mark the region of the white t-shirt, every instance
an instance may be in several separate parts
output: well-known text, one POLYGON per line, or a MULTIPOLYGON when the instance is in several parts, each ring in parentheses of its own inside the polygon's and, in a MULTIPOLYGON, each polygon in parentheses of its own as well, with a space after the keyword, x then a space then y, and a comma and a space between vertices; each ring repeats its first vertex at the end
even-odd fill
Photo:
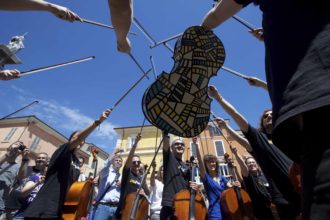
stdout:
POLYGON ((161 208, 162 208, 161 204, 162 198, 163 189, 164 185, 163 183, 156 179, 155 180, 155 186, 152 186, 150 187, 151 191, 151 212, 160 212, 161 208))

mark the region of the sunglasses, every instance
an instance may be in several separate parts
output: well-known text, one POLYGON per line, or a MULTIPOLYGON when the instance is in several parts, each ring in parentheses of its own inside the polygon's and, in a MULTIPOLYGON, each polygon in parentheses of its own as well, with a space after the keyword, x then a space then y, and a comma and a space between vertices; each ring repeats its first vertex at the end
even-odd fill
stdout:
POLYGON ((180 142, 177 142, 173 144, 176 146, 181 146, 179 145, 184 146, 185 146, 185 144, 180 142))
POLYGON ((139 164, 137 165, 141 164, 141 161, 132 161, 133 164, 139 164))
POLYGON ((263 117, 264 119, 270 117, 268 116, 272 116, 272 113, 268 113, 270 114, 264 114, 263 117))

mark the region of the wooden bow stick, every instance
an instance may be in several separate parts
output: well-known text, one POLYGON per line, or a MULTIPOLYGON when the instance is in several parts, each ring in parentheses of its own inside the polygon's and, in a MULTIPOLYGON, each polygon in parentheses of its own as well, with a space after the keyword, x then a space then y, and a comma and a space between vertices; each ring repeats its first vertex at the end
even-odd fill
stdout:
MULTIPOLYGON (((145 72, 146 73, 142 67, 131 53, 129 53, 130 58, 131 58, 142 72, 145 76, 145 72)), ((149 79, 149 78, 146 74, 146 78, 149 79)))
POLYGON ((135 198, 132 209, 130 213, 130 217, 129 220, 134 220, 136 212, 139 199, 139 193, 146 181, 147 174, 149 173, 152 166, 151 166, 155 161, 157 155, 162 145, 163 141, 163 139, 162 139, 156 151, 150 164, 150 165, 145 173, 145 175, 143 175, 143 177, 138 189, 136 192, 135 198))
POLYGON ((244 20, 238 16, 236 15, 231 16, 237 21, 252 31, 256 30, 255 29, 255 26, 244 20))
POLYGON ((156 81, 157 78, 157 73, 153 59, 152 55, 151 57, 150 55, 150 60, 152 68, 153 73, 156 81))
MULTIPOLYGON (((116 29, 112 26, 108 25, 102 23, 89 20, 85 19, 82 19, 82 22, 98 26, 107 28, 112 29, 116 29)), ((137 35, 136 34, 135 32, 129 32, 129 34, 133 35, 137 35)))
POLYGON ((215 115, 211 110, 210 112, 213 118, 213 120, 211 120, 211 121, 215 128, 223 137, 228 144, 230 147, 231 145, 231 143, 229 141, 218 126, 219 125, 215 124, 214 119, 219 118, 219 117, 215 115))
POLYGON ((155 42, 154 45, 151 45, 150 48, 153 48, 159 46, 159 45, 167 43, 167 42, 178 38, 182 36, 183 33, 179 33, 179 34, 173 36, 166 39, 162 40, 158 42, 155 42))
POLYGON ((221 68, 226 71, 232 74, 242 78, 246 80, 249 80, 250 77, 242 74, 238 72, 228 68, 224 66, 221 67, 221 68))
POLYGON ((114 105, 114 106, 110 108, 112 112, 112 110, 127 96, 139 83, 143 80, 143 78, 147 76, 151 70, 150 68, 147 72, 145 72, 143 76, 138 80, 137 81, 137 82, 132 85, 128 90, 114 105))
MULTIPOLYGON (((156 47, 154 45, 158 44, 157 43, 153 37, 148 33, 142 25, 137 19, 135 16, 133 19, 133 22, 137 27, 146 37, 153 45, 150 46, 150 48, 156 47)), ((166 43, 168 42, 165 42, 161 43, 171 51, 173 52, 173 49, 166 43)))
MULTIPOLYGON (((182 36, 182 33, 178 33, 180 34, 175 35, 160 41, 156 42, 157 41, 151 42, 154 44, 149 46, 151 47, 149 48, 153 48, 166 43, 170 41, 178 38, 182 36)), ((243 19, 236 15, 232 16, 234 19, 252 31, 256 30, 255 29, 255 27, 251 24, 243 19)))
POLYGON ((19 109, 14 112, 7 115, 1 118, 0 119, 1 120, 5 119, 17 113, 18 112, 19 112, 33 105, 34 104, 40 103, 38 102, 40 101, 36 100, 27 105, 19 109))
POLYGON ((91 60, 95 58, 95 56, 89 56, 89 57, 78 59, 71 61, 61 63, 53 65, 43 67, 30 70, 26 71, 24 71, 20 72, 20 75, 27 75, 39 72, 56 68, 60 67, 77 63, 86 61, 91 60))

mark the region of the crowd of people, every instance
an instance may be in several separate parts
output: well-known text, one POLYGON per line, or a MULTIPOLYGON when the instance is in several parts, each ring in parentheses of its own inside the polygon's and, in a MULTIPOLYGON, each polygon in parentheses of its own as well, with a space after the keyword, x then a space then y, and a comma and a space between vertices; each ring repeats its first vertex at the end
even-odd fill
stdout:
MULTIPOLYGON (((213 155, 201 155, 198 144, 197 151, 199 174, 203 184, 191 180, 191 169, 182 159, 186 146, 180 138, 170 142, 168 134, 164 130, 163 137, 163 161, 158 172, 154 163, 152 167, 150 184, 144 181, 147 174, 139 156, 134 153, 141 137, 137 136, 125 162, 122 173, 119 172, 123 162, 120 154, 111 155, 98 175, 98 193, 94 200, 94 204, 87 217, 91 219, 119 219, 128 212, 126 199, 133 193, 151 203, 150 219, 173 219, 175 214, 173 199, 181 190, 199 191, 203 188, 209 219, 225 219, 219 198, 224 190, 233 187, 244 188, 251 197, 255 219, 330 219, 330 175, 327 171, 330 164, 330 148, 327 135, 330 118, 329 110, 330 102, 330 7, 328 2, 319 0, 311 1, 220 0, 206 15, 201 25, 206 29, 214 29, 250 3, 258 4, 263 14, 263 30, 257 29, 251 33, 265 44, 266 83, 252 77, 248 79, 251 84, 266 89, 269 94, 272 104, 271 109, 267 109, 262 113, 260 128, 254 128, 243 115, 220 94, 215 86, 210 86, 208 92, 233 119, 243 133, 244 138, 234 130, 221 118, 216 119, 217 125, 246 149, 250 156, 240 155, 235 147, 231 147, 241 169, 242 182, 231 181, 218 173, 218 158, 213 155), (301 192, 297 192, 289 172, 293 166, 301 168, 301 192)), ((19 141, 10 145, 4 156, 0 158, 0 219, 60 219, 63 206, 68 190, 72 183, 78 180, 87 180, 81 175, 81 162, 75 153, 90 133, 108 117, 112 110, 105 110, 102 115, 84 130, 73 132, 68 142, 59 147, 49 159, 46 153, 39 152, 34 167, 29 168, 29 148, 19 141)), ((118 51, 130 54, 132 44, 127 36, 131 25, 133 13, 131 0, 108 0, 111 18, 116 34, 118 51)), ((1 0, 0 10, 34 10, 50 12, 59 18, 72 22, 83 20, 68 8, 41 0, 1 0)), ((0 70, 0 80, 8 80, 19 78, 20 70, 0 70)), ((197 144, 197 138, 192 141, 197 144)))
MULTIPOLYGON (((295 205, 299 206, 299 201, 292 202, 289 197, 292 193, 291 188, 280 191, 276 184, 283 181, 285 186, 290 187, 289 178, 281 176, 280 181, 273 181, 274 176, 265 176, 263 171, 251 155, 257 158, 258 153, 254 154, 247 140, 241 137, 243 142, 247 142, 247 148, 251 151, 248 157, 244 159, 233 149, 240 167, 242 177, 237 180, 220 174, 218 157, 212 154, 202 155, 201 150, 202 145, 197 137, 190 140, 195 144, 197 152, 196 158, 186 162, 183 157, 186 147, 182 139, 174 139, 171 143, 167 134, 163 132, 163 161, 158 170, 155 162, 151 164, 152 169, 149 182, 145 181, 146 169, 139 156, 135 154, 136 149, 141 138, 140 133, 136 136, 134 144, 131 148, 123 166, 123 159, 120 151, 115 151, 107 160, 95 179, 93 180, 97 188, 97 194, 90 200, 93 204, 84 219, 127 219, 132 209, 132 198, 138 196, 146 201, 150 209, 146 211, 146 219, 173 219, 176 215, 174 198, 184 190, 193 191, 201 195, 203 199, 202 204, 207 211, 204 219, 226 219, 220 197, 224 191, 233 187, 244 188, 250 196, 253 204, 254 219, 279 219, 273 216, 275 212, 282 219, 294 219, 300 215, 295 205), (193 165, 199 170, 198 174, 191 173, 193 165), (197 175, 202 181, 192 180, 192 175, 197 175)), ((35 166, 31 167, 27 166, 29 150, 22 142, 16 142, 9 147, 6 154, 1 160, 0 172, 4 171, 10 167, 10 176, 1 175, 0 180, 9 180, 1 197, 2 205, 2 214, 1 219, 60 219, 65 199, 69 186, 75 181, 87 181, 81 175, 83 160, 76 156, 76 152, 90 133, 108 117, 111 111, 106 109, 101 115, 99 119, 94 121, 90 126, 80 131, 73 132, 68 142, 59 147, 50 159, 46 153, 39 153, 35 161, 35 166), (23 162, 15 163, 16 159, 21 153, 23 162), (8 197, 12 197, 16 204, 9 200, 8 197)), ((228 130, 232 129, 219 117, 216 121, 219 127, 228 130)), ((267 161, 271 164, 276 162, 272 161, 273 154, 264 152, 264 156, 268 156, 267 161)), ((281 167, 274 166, 272 172, 282 172, 281 167)), ((265 171, 268 171, 263 163, 259 163, 265 171)), ((227 131, 234 139, 236 134, 227 131)), ((267 124, 265 119, 263 125, 267 124)))

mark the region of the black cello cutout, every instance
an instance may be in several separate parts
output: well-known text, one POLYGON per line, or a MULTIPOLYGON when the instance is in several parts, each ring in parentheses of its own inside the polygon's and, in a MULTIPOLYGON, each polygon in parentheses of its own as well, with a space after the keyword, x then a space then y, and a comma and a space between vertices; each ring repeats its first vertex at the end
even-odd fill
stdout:
POLYGON ((175 62, 170 74, 163 72, 158 78, 146 91, 143 97, 142 104, 143 113, 150 123, 168 133, 183 137, 194 137, 201 133, 206 127, 209 121, 210 115, 210 106, 211 100, 207 94, 208 83, 210 78, 216 74, 223 64, 225 59, 225 51, 222 43, 218 37, 210 30, 206 30, 200 26, 193 26, 188 28, 178 40, 176 44, 173 58, 175 62))

